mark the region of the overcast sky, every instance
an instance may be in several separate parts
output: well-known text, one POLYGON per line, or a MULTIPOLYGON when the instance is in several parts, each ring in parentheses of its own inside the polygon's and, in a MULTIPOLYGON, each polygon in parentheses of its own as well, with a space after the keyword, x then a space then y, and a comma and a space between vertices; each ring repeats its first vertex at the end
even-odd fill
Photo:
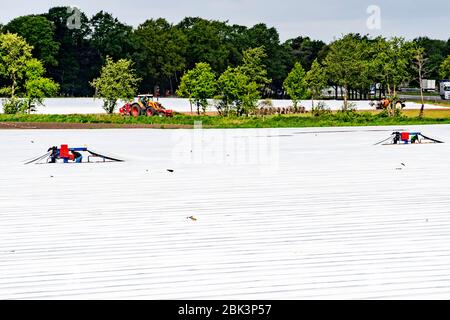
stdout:
POLYGON ((197 16, 208 19, 228 20, 231 24, 239 24, 250 26, 262 22, 277 28, 282 41, 298 36, 308 36, 328 42, 345 33, 356 32, 363 34, 392 36, 393 35, 404 36, 411 39, 421 35, 446 40, 450 38, 450 1, 398 0, 277 0, 191 0, 183 1, 119 0, 0 0, 0 23, 4 24, 16 17, 22 15, 44 13, 52 6, 77 6, 90 17, 101 9, 110 12, 124 22, 136 26, 148 19, 162 17, 173 23, 177 23, 186 16, 197 16), (367 13, 368 7, 376 4, 380 9, 381 23, 378 23, 376 10, 367 13))

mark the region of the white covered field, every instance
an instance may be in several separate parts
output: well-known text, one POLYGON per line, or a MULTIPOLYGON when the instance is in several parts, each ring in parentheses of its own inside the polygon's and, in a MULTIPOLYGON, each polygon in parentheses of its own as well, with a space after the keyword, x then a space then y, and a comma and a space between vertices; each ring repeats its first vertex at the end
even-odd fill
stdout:
MULTIPOLYGON (((90 98, 50 98, 45 100, 45 106, 37 106, 37 114, 90 114, 105 113, 102 107, 102 100, 90 98)), ((190 112, 190 105, 188 99, 174 98, 161 98, 160 101, 165 108, 171 109, 177 112, 190 112)), ((328 100, 329 101, 324 101, 327 107, 332 110, 340 110, 344 101, 328 100)), ((370 106, 368 101, 354 101, 355 108, 359 110, 374 110, 375 108, 370 106)), ((288 100, 272 100, 273 106, 276 107, 287 107, 292 105, 292 101, 288 100)), ((406 109, 420 109, 422 105, 412 102, 406 102, 406 109)), ((309 100, 304 100, 300 103, 309 111, 313 103, 309 100)), ((426 105, 425 109, 444 109, 447 108, 433 105, 426 105)), ((214 101, 210 100, 211 105, 207 111, 216 111, 216 109, 212 106, 214 101)), ((0 99, 0 112, 3 112, 3 99, 0 99)), ((118 103, 119 108, 124 103, 118 103)), ((193 110, 196 110, 195 105, 193 110)), ((118 107, 116 111, 118 113, 118 107)))
POLYGON ((425 127, 251 130, 21 130, 0 131, 0 299, 307 299, 450 298, 450 197, 449 193, 450 125, 425 127), (125 163, 23 165, 20 161, 44 153, 49 146, 62 143, 77 146, 87 145, 94 150, 124 158, 125 163), (426 135, 445 140, 447 144, 372 146, 389 135, 393 129, 422 130, 426 135))

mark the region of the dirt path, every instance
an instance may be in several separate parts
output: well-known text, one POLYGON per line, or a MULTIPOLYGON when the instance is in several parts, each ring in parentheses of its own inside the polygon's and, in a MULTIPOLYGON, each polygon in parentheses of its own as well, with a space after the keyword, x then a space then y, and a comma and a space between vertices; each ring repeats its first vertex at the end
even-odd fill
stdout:
POLYGON ((119 124, 97 123, 70 123, 48 122, 0 122, 0 129, 14 129, 18 130, 23 129, 111 129, 115 128, 124 129, 137 129, 141 128, 156 129, 190 129, 194 127, 192 125, 162 124, 119 124))

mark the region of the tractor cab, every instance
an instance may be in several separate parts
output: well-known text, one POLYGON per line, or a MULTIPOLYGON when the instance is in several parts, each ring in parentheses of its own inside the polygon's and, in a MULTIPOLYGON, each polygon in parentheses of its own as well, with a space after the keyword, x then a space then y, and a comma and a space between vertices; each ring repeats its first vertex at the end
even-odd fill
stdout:
POLYGON ((138 101, 144 104, 144 105, 148 105, 149 102, 154 102, 154 98, 153 95, 149 94, 144 94, 142 95, 138 95, 138 101))

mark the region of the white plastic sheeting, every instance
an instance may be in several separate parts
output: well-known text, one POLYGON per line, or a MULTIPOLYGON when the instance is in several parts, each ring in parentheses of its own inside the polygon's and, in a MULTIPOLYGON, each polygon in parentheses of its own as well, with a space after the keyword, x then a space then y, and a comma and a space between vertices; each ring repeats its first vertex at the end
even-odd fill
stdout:
MULTIPOLYGON (((87 98, 51 98, 44 101, 45 106, 37 106, 37 114, 92 114, 105 113, 102 107, 103 102, 99 99, 87 98)), ((161 98, 159 100, 164 107, 179 112, 190 112, 190 105, 188 99, 168 98, 161 98)), ((329 100, 327 101, 323 101, 330 110, 338 110, 342 108, 343 101, 329 100)), ((368 101, 354 101, 355 108, 359 110, 374 110, 374 107, 370 106, 368 101)), ((292 101, 288 100, 272 100, 273 107, 288 107, 292 105, 292 101)), ((413 102, 407 102, 406 109, 420 109, 421 105, 413 102)), ((309 111, 313 103, 309 100, 304 100, 299 103, 309 111)), ((445 107, 430 105, 426 105, 425 109, 445 109, 445 107)), ((213 100, 209 100, 211 105, 208 109, 208 111, 216 111, 213 100)), ((3 111, 2 107, 3 99, 0 99, 0 111, 3 111)), ((196 111, 196 106, 193 106, 194 111, 196 111)), ((122 106, 123 102, 117 105, 122 106)), ((118 107, 116 111, 118 113, 118 107)))
POLYGON ((448 191, 450 146, 450 125, 404 128, 350 128, 246 130, 46 130, 0 131, 1 158, 0 163, 0 299, 305 299, 450 298, 450 196, 448 191), (20 161, 45 153, 48 147, 62 143, 89 148, 113 156, 124 158, 125 163, 23 165, 20 161), (372 146, 386 137, 395 129, 421 130, 427 135, 448 142, 444 144, 372 146))

